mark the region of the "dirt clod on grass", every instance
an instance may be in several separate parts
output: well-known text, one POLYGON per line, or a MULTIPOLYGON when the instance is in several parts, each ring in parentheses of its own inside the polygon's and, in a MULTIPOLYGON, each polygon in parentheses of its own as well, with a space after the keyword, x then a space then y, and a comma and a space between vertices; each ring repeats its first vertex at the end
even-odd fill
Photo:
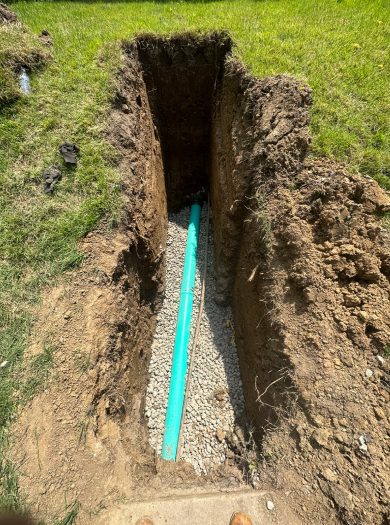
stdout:
POLYGON ((0 3, 0 24, 14 24, 18 23, 18 19, 16 15, 6 4, 2 3, 0 3))
POLYGON ((342 167, 323 160, 305 161, 310 139, 307 129, 311 92, 306 86, 286 76, 258 80, 230 56, 231 43, 226 35, 181 35, 170 39, 146 35, 126 44, 110 121, 110 136, 121 157, 124 209, 117 228, 110 232, 104 224, 82 242, 86 262, 54 289, 47 290, 31 340, 29 355, 40 353, 48 337, 55 348, 53 370, 44 390, 23 410, 13 430, 21 490, 40 517, 59 515, 65 499, 80 502, 79 523, 109 523, 110 508, 139 497, 176 492, 181 488, 212 490, 244 486, 251 481, 250 470, 237 466, 237 455, 245 456, 245 443, 219 468, 206 477, 198 477, 189 465, 165 463, 156 458, 149 444, 144 406, 149 358, 157 311, 163 295, 167 213, 186 204, 192 193, 208 188, 211 197, 219 300, 232 305, 246 409, 260 453, 256 464, 258 487, 275 490, 304 524, 382 525, 388 521, 389 486, 388 423, 389 412, 390 270, 389 232, 381 226, 380 216, 390 210, 390 198, 370 179, 347 173, 342 167), (181 162, 177 159, 196 159, 196 170, 181 162))

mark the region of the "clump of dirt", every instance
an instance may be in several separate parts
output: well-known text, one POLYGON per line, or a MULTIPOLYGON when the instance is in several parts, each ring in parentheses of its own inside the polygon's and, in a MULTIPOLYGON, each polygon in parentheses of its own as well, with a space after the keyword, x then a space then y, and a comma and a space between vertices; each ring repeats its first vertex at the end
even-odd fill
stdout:
POLYGON ((16 14, 9 9, 5 4, 0 3, 0 33, 1 38, 0 61, 0 80, 1 84, 0 95, 0 109, 5 108, 18 99, 22 94, 19 85, 19 75, 23 67, 27 72, 36 72, 43 68, 50 59, 51 55, 47 48, 39 39, 36 35, 32 34, 28 28, 18 21, 16 14))
POLYGON ((0 3, 0 24, 14 24, 18 23, 18 19, 16 14, 5 4, 4 3, 0 3))
POLYGON ((80 523, 107 523, 111 506, 140 496, 178 491, 181 487, 218 489, 245 484, 247 473, 236 468, 236 456, 245 453, 245 439, 227 464, 206 478, 197 477, 189 465, 165 463, 155 457, 148 443, 144 406, 148 365, 156 315, 163 294, 167 211, 185 205, 192 194, 208 188, 212 207, 220 303, 231 302, 247 411, 260 452, 256 477, 262 488, 278 489, 304 523, 385 524, 388 489, 386 448, 389 388, 387 352, 390 338, 390 267, 389 232, 382 229, 377 217, 390 209, 390 200, 377 184, 327 161, 304 162, 310 140, 307 129, 311 92, 306 86, 286 76, 258 80, 230 56, 232 44, 226 34, 178 35, 171 39, 145 35, 124 46, 124 61, 118 76, 118 87, 110 120, 110 137, 120 154, 125 204, 118 228, 111 233, 103 226, 83 241, 86 263, 54 290, 48 290, 31 341, 30 353, 40 352, 48 337, 56 349, 54 369, 46 388, 23 412, 13 431, 18 440, 13 455, 20 464, 20 487, 40 516, 59 514, 65 498, 81 501, 80 523))

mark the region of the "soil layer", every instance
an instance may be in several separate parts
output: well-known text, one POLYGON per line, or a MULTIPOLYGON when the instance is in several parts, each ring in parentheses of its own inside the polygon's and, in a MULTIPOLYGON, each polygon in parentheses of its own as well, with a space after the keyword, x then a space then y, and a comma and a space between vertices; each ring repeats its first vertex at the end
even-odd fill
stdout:
POLYGON ((14 458, 19 464, 21 489, 39 516, 59 515, 65 501, 81 501, 80 523, 95 523, 100 512, 129 499, 183 488, 219 490, 257 480, 262 488, 276 488, 304 523, 363 525, 388 524, 389 482, 388 428, 390 311, 390 261, 389 232, 381 227, 380 215, 390 210, 390 200, 373 180, 349 173, 328 161, 304 161, 309 143, 307 127, 311 90, 293 79, 283 76, 258 80, 230 56, 231 42, 225 35, 206 36, 183 35, 170 39, 142 37, 124 46, 125 60, 118 77, 118 89, 110 120, 110 137, 120 153, 125 205, 118 229, 110 233, 104 227, 88 236, 82 246, 87 260, 79 271, 69 274, 60 286, 47 292, 31 340, 30 355, 41 352, 48 336, 55 346, 54 369, 44 391, 24 409, 14 427, 14 458), (167 211, 186 205, 189 195, 209 188, 213 213, 218 302, 232 304, 246 408, 260 452, 254 462, 248 435, 232 436, 232 458, 207 477, 198 477, 189 465, 164 463, 155 457, 148 443, 144 404, 151 344, 164 284, 167 211), (176 108, 167 107, 169 93, 176 108), (257 476, 249 476, 255 462, 257 476))

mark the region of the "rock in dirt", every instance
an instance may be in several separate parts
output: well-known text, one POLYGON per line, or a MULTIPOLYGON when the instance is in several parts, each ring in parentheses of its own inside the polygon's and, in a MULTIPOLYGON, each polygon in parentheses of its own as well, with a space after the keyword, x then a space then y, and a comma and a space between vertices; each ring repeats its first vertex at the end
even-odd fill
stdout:
POLYGON ((384 420, 386 417, 384 411, 379 407, 374 407, 374 410, 373 408, 376 417, 380 420, 384 420))
POLYGON ((383 366, 385 362, 384 358, 382 356, 378 355, 377 354, 376 358, 381 366, 383 366))
POLYGON ((222 389, 215 391, 214 395, 215 399, 219 402, 223 402, 226 400, 227 394, 227 390, 225 389, 222 389))
POLYGON ((55 166, 51 166, 47 168, 46 168, 43 173, 44 185, 44 192, 47 193, 53 193, 55 185, 61 180, 62 176, 62 174, 59 168, 55 166))
POLYGON ((368 448, 366 440, 366 439, 363 435, 361 436, 360 436, 358 440, 359 446, 359 450, 362 452, 366 453, 368 452, 368 448))
POLYGON ((341 485, 332 483, 329 489, 330 495, 339 509, 344 509, 348 510, 353 508, 353 498, 351 493, 341 485))
POLYGON ((66 164, 77 165, 77 154, 79 153, 79 149, 78 146, 73 143, 68 142, 64 142, 64 143, 60 145, 59 150, 66 164))
POLYGON ((337 477, 336 475, 330 468, 326 467, 321 473, 322 477, 326 480, 330 482, 335 482, 337 481, 337 477))
POLYGON ((329 443, 330 432, 325 429, 316 429, 313 433, 311 437, 312 442, 314 446, 328 449, 330 448, 329 443))
POLYGON ((267 510, 272 511, 273 511, 275 507, 273 501, 271 500, 267 500, 266 504, 267 510))

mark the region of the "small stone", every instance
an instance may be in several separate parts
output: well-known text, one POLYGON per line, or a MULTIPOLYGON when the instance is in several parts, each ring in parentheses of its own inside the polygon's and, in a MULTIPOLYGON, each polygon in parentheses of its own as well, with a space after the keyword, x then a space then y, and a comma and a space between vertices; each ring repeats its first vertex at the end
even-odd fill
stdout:
POLYGON ((360 311, 357 316, 361 321, 366 322, 368 318, 368 316, 367 312, 363 311, 360 311))
POLYGON ((316 429, 311 436, 312 440, 316 446, 325 448, 329 449, 329 442, 330 432, 324 429, 316 429))
POLYGON ((5 368, 7 366, 8 362, 9 361, 5 360, 0 363, 0 368, 5 368))
POLYGON ((365 375, 367 378, 371 378, 373 375, 373 371, 371 369, 367 369, 366 368, 365 375))
POLYGON ((275 507, 275 506, 272 500, 267 500, 266 505, 266 506, 268 510, 269 511, 273 511, 275 507))
POLYGON ((376 355, 376 359, 377 359, 381 366, 383 366, 385 362, 384 358, 380 355, 378 355, 380 354, 376 355))
POLYGON ((368 451, 368 447, 365 443, 360 445, 359 446, 359 450, 365 453, 369 452, 368 451))
POLYGON ((226 390, 224 389, 219 389, 221 390, 217 390, 214 395, 217 401, 221 402, 225 400, 226 394, 226 390))
POLYGON ((359 446, 359 450, 365 453, 369 452, 368 451, 368 447, 367 446, 365 437, 362 434, 358 439, 359 446))
POLYGON ((219 442, 223 442, 226 436, 226 432, 219 428, 218 428, 216 432, 216 436, 219 442))
POLYGON ((322 472, 321 474, 324 479, 330 482, 335 482, 337 481, 337 477, 335 473, 329 468, 325 468, 322 472))
POLYGON ((383 410, 379 407, 374 407, 374 409, 373 409, 375 414, 378 419, 385 419, 385 414, 383 410))
POLYGON ((358 297, 354 295, 350 294, 344 294, 344 305, 348 307, 350 307, 359 306, 361 303, 361 299, 358 297))
POLYGON ((324 417, 318 414, 313 414, 312 418, 314 423, 316 427, 320 428, 324 426, 325 421, 324 417))
POLYGON ((316 290, 312 287, 307 287, 303 292, 304 296, 308 303, 312 303, 316 302, 317 298, 317 294, 316 290))
POLYGON ((337 443, 344 445, 348 445, 347 437, 344 432, 335 432, 334 434, 334 438, 337 443))
POLYGON ((338 484, 332 484, 330 490, 331 496, 335 503, 338 508, 343 509, 353 509, 354 505, 353 504, 353 498, 351 493, 342 486, 338 484))

